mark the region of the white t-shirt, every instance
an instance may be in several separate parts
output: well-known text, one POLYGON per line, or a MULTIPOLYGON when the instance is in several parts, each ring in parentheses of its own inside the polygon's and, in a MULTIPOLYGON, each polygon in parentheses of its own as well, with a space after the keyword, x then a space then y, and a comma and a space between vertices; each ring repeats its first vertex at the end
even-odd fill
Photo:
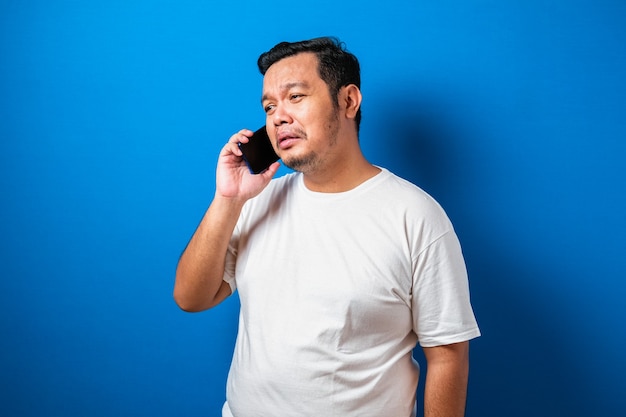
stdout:
POLYGON ((414 411, 419 370, 410 353, 417 343, 424 347, 448 344, 472 339, 480 334, 471 308, 466 270, 459 243, 451 224, 441 207, 421 189, 384 169, 379 174, 352 190, 341 193, 315 193, 306 188, 301 174, 291 174, 274 180, 260 195, 246 203, 232 237, 226 261, 225 279, 239 294, 241 305, 238 335, 227 385, 227 406, 235 417, 358 416, 412 416, 414 411))

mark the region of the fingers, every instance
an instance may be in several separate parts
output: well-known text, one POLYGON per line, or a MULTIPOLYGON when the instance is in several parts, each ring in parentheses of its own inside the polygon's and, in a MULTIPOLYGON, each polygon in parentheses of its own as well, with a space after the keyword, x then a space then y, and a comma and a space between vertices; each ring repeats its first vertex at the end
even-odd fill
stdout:
POLYGON ((250 130, 246 129, 243 129, 233 135, 229 140, 229 142, 237 143, 240 142, 246 143, 253 134, 254 132, 250 130))
POLYGON ((242 129, 230 137, 227 143, 224 147, 222 152, 223 156, 225 154, 231 153, 239 157, 243 155, 239 147, 239 143, 247 143, 254 132, 250 130, 246 129, 242 129))
POLYGON ((224 197, 249 199, 255 196, 267 186, 280 167, 280 163, 276 162, 272 164, 263 173, 253 176, 243 158, 243 154, 239 147, 239 143, 247 143, 254 132, 246 129, 243 129, 230 137, 227 143, 223 147, 219 157, 216 172, 216 194, 224 197))

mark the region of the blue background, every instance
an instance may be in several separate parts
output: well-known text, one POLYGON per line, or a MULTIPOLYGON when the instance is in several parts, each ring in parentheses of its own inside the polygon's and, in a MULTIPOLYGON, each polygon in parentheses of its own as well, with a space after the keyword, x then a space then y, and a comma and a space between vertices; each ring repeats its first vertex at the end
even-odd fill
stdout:
POLYGON ((362 1, 234 2, 118 0, 67 1, 1 0, 0 5, 0 167, 1 220, 0 343, 0 416, 219 416, 235 334, 238 306, 236 296, 209 312, 191 315, 178 310, 171 297, 176 261, 213 195, 216 154, 231 134, 243 127, 254 128, 264 122, 259 99, 262 80, 255 67, 257 55, 280 41, 331 35, 339 36, 361 60, 364 98, 361 141, 367 157, 418 184, 441 202, 455 224, 466 255, 475 310, 484 335, 473 343, 467 416, 583 416, 625 415, 625 309, 626 247, 626 2, 620 0, 490 1, 390 1, 368 5, 362 1))

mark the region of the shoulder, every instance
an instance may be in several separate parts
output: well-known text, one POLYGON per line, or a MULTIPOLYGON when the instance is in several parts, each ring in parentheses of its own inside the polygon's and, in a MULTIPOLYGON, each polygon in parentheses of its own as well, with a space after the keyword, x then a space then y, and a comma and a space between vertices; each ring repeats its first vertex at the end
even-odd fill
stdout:
POLYGON ((384 177, 379 186, 380 192, 388 195, 391 201, 413 209, 423 214, 427 214, 439 216, 446 216, 442 207, 431 195, 415 184, 383 168, 384 177))
POLYGON ((444 209, 431 195, 415 184, 386 170, 383 170, 384 177, 377 188, 377 199, 383 206, 381 211, 389 213, 402 222, 408 233, 412 234, 416 233, 427 240, 431 241, 453 230, 452 224, 444 209))

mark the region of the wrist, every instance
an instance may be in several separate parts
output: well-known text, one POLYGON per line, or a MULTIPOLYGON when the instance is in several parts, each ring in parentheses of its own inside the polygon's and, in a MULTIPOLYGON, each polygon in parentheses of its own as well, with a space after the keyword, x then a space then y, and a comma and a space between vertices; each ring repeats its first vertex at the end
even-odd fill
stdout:
POLYGON ((211 205, 215 210, 227 213, 239 213, 247 200, 246 198, 238 197, 225 196, 219 193, 216 193, 212 202, 211 205))

